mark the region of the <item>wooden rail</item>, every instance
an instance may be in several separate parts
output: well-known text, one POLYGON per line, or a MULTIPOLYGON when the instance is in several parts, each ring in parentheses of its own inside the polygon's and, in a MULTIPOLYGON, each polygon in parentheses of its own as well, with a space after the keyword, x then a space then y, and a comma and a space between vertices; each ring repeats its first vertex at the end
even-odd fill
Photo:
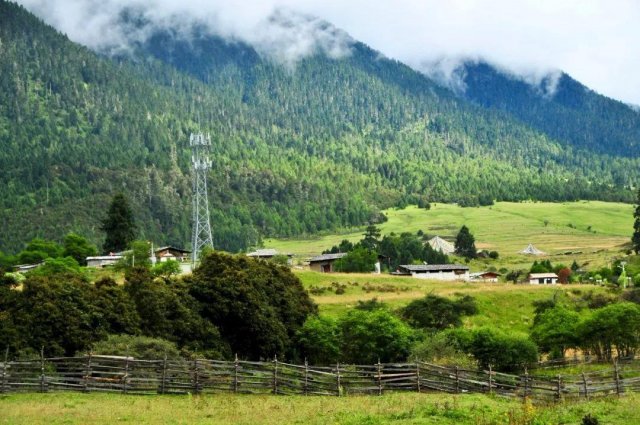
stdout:
POLYGON ((517 398, 556 401, 564 399, 585 399, 608 395, 622 395, 626 392, 640 391, 640 367, 632 363, 614 364, 611 369, 573 375, 542 376, 528 373, 517 375, 502 373, 491 370, 471 370, 458 367, 446 367, 423 363, 380 363, 369 365, 350 365, 318 366, 289 364, 275 359, 269 362, 245 361, 223 361, 203 359, 189 360, 140 360, 125 356, 109 356, 91 355, 76 357, 39 358, 35 360, 9 361, 6 356, 0 367, 0 393, 69 391, 88 392, 117 392, 129 394, 243 393, 247 394, 312 395, 337 396, 355 394, 379 395, 395 391, 462 393, 488 393, 517 398))

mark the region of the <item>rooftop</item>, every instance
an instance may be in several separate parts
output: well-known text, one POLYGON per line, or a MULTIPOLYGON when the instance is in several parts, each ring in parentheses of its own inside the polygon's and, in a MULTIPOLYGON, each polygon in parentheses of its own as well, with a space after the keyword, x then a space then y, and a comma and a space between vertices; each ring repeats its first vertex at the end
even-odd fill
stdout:
POLYGON ((333 254, 324 254, 314 257, 309 260, 309 262, 315 262, 333 260, 341 258, 347 255, 346 253, 337 253, 333 254))
POLYGON ((424 271, 439 271, 462 270, 469 270, 469 267, 467 266, 456 264, 435 264, 433 265, 400 265, 399 267, 413 272, 424 271))

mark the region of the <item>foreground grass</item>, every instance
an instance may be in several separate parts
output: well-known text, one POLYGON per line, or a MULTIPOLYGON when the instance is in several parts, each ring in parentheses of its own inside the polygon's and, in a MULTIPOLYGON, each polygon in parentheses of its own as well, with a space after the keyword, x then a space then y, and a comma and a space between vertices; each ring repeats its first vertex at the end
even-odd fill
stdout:
MULTIPOLYGON (((447 204, 435 204, 429 211, 412 206, 400 210, 392 209, 384 211, 389 221, 380 225, 383 234, 422 231, 430 235, 439 235, 452 241, 462 224, 467 225, 476 238, 476 244, 479 249, 497 250, 501 257, 493 266, 511 268, 528 268, 534 259, 517 253, 531 243, 547 253, 553 262, 564 262, 570 264, 575 259, 580 263, 600 266, 606 264, 612 255, 621 255, 630 239, 633 219, 633 205, 591 201, 562 203, 516 203, 500 202, 490 207, 464 208, 447 204), (564 254, 572 251, 569 256, 564 254)), ((265 246, 296 254, 300 258, 307 258, 318 254, 345 239, 356 242, 362 238, 363 229, 354 229, 349 231, 306 239, 270 239, 265 241, 265 246)))
POLYGON ((248 396, 223 394, 196 396, 137 396, 113 394, 93 394, 58 393, 54 394, 19 394, 0 397, 0 424, 106 424, 123 423, 146 424, 387 424, 487 424, 579 424, 586 413, 597 417, 601 424, 625 424, 640 423, 640 412, 636 407, 640 399, 639 395, 629 394, 619 399, 615 398, 600 399, 588 402, 562 403, 544 406, 482 395, 460 395, 401 393, 387 394, 383 396, 323 397, 252 395, 248 396))
POLYGON ((490 325, 504 330, 528 333, 534 316, 533 301, 560 297, 571 298, 590 291, 605 292, 604 288, 592 285, 516 285, 509 283, 478 283, 430 281, 408 277, 396 277, 388 275, 356 274, 335 273, 329 274, 310 271, 295 271, 306 289, 325 288, 323 293, 312 294, 313 300, 319 305, 321 314, 336 316, 356 306, 358 302, 375 298, 389 305, 393 310, 404 306, 413 300, 421 298, 428 294, 450 297, 467 294, 475 298, 479 308, 479 314, 465 319, 465 326, 470 328, 490 325), (335 294, 336 285, 341 285, 344 294, 335 294))

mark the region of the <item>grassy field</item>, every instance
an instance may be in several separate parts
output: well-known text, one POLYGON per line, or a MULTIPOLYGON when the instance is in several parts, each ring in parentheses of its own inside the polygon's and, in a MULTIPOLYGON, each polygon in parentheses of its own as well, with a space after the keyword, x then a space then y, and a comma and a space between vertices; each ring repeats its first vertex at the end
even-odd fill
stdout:
POLYGON ((466 318, 465 326, 470 328, 491 325, 507 330, 528 333, 534 314, 533 301, 558 297, 572 298, 591 291, 604 292, 604 288, 593 285, 516 285, 509 283, 484 283, 442 282, 385 275, 333 273, 329 274, 310 271, 296 271, 296 275, 301 279, 305 288, 310 290, 313 300, 319 305, 321 314, 330 315, 338 315, 355 306, 358 301, 366 301, 375 298, 386 303, 392 308, 399 308, 430 293, 449 297, 465 294, 473 295, 481 312, 477 315, 466 318), (335 294, 336 285, 340 285, 344 290, 343 294, 335 294), (325 288, 322 294, 316 288, 325 288))
POLYGON ((595 416, 601 424, 627 424, 640 423, 639 396, 631 393, 620 399, 608 398, 588 402, 560 403, 553 405, 535 405, 483 395, 452 395, 411 393, 339 398, 291 396, 247 396, 222 394, 198 396, 136 396, 112 394, 88 394, 59 393, 55 394, 23 394, 0 397, 0 424, 108 424, 121 423, 144 424, 365 424, 435 424, 478 425, 501 424, 517 425, 534 424, 579 424, 585 415, 595 416))
MULTIPOLYGON (((594 265, 607 264, 612 257, 623 253, 632 233, 633 206, 628 204, 585 201, 564 203, 514 203, 500 202, 490 207, 464 208, 447 204, 434 204, 429 211, 412 206, 400 210, 392 209, 385 211, 388 221, 380 225, 383 234, 421 231, 429 235, 438 235, 452 241, 460 227, 465 223, 474 235, 478 249, 497 250, 502 257, 494 264, 499 267, 522 268, 531 264, 532 257, 517 254, 530 243, 546 253, 552 261, 570 263, 575 259, 581 264, 594 265), (580 254, 564 255, 569 252, 580 252, 580 254)), ((318 254, 345 239, 356 241, 362 238, 363 229, 355 229, 342 233, 320 236, 308 239, 283 240, 278 238, 265 240, 265 246, 294 254, 303 259, 318 254)))

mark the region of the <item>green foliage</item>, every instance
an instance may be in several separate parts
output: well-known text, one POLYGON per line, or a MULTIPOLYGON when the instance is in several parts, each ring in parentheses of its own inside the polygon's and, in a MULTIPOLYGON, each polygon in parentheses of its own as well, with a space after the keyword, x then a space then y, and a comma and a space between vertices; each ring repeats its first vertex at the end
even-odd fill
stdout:
POLYGON ((368 272, 374 272, 375 264, 378 260, 378 257, 376 253, 364 247, 357 247, 343 257, 335 261, 335 270, 339 272, 359 272, 363 273, 368 272))
POLYGON ((379 228, 373 224, 370 224, 366 229, 364 234, 364 238, 361 240, 360 245, 365 248, 371 251, 377 251, 380 240, 381 233, 379 228))
POLYGON ((534 342, 527 338, 517 335, 511 335, 503 333, 493 328, 486 327, 471 331, 462 331, 452 335, 458 338, 458 342, 463 350, 474 356, 481 368, 488 369, 490 365, 496 370, 509 372, 521 370, 523 366, 538 361, 538 351, 534 342))
POLYGON ((134 219, 133 212, 128 200, 123 193, 117 193, 113 198, 107 212, 106 216, 102 222, 101 230, 107 234, 102 249, 106 252, 120 252, 127 248, 131 242, 133 242, 137 234, 137 228, 134 219))
POLYGON ((342 347, 341 351, 343 362, 359 364, 371 364, 376 363, 378 359, 382 362, 390 362, 403 360, 407 358, 414 336, 414 331, 406 324, 385 309, 379 309, 374 311, 352 310, 348 311, 339 322, 342 338, 342 347))
POLYGON ((44 264, 30 271, 28 276, 38 276, 43 277, 61 275, 73 276, 80 279, 85 279, 84 274, 76 260, 71 257, 65 257, 63 258, 47 258, 44 262, 44 264))
POLYGON ((477 250, 475 246, 475 240, 473 236, 464 224, 456 236, 455 243, 455 253, 464 257, 468 259, 476 258, 477 254, 477 250))
POLYGON ((472 369, 476 367, 475 362, 472 357, 460 350, 456 341, 451 335, 445 332, 439 332, 432 334, 428 334, 414 344, 411 349, 410 359, 413 361, 419 361, 448 366, 455 366, 472 369))
POLYGON ((402 315, 412 326, 425 329, 432 331, 443 330, 448 328, 461 326, 462 322, 462 316, 477 314, 477 307, 473 298, 469 296, 465 296, 460 299, 455 301, 435 295, 430 294, 425 297, 411 302, 402 311, 402 315))
POLYGON ((17 255, 18 261, 22 264, 33 264, 41 262, 48 258, 58 258, 62 256, 63 252, 63 248, 55 242, 46 240, 39 238, 35 238, 27 244, 24 250, 17 255))
POLYGON ((552 358, 563 358, 567 349, 578 347, 577 331, 580 319, 580 314, 560 306, 556 306, 545 310, 536 316, 531 333, 531 338, 538 346, 543 353, 549 353, 552 358))
POLYGON ((580 322, 577 333, 582 348, 591 352, 603 360, 611 360, 615 351, 619 357, 627 357, 634 354, 636 350, 640 345, 640 307, 636 304, 623 302, 621 303, 611 304, 593 311, 584 319, 580 322))
POLYGON ((337 321, 333 318, 322 316, 311 316, 306 320, 304 324, 297 333, 297 340, 301 356, 305 358, 310 364, 322 365, 335 364, 340 361, 342 361, 341 356, 340 346, 342 339, 341 331, 337 321))
POLYGON ((318 310, 310 299, 299 280, 289 269, 265 262, 252 260, 244 256, 229 256, 215 251, 202 258, 200 266, 194 271, 189 292, 201 306, 200 314, 219 328, 222 338, 229 343, 231 350, 242 357, 256 358, 271 358, 276 354, 281 355, 293 353, 293 340, 308 316, 318 310))
POLYGON ((181 272, 180 263, 174 260, 168 260, 159 262, 154 266, 152 267, 151 271, 154 276, 161 277, 168 279, 179 274, 181 272))
POLYGON ((86 266, 86 257, 97 255, 97 248, 85 238, 75 233, 71 232, 64 237, 63 244, 63 251, 62 255, 66 257, 71 257, 75 259, 77 263, 83 266, 86 266))
POLYGON ((144 336, 126 335, 108 335, 107 339, 95 343, 91 348, 93 354, 128 356, 138 359, 156 360, 165 358, 170 359, 180 359, 180 352, 173 342, 159 338, 153 338, 144 336))
POLYGON ((148 241, 135 240, 130 242, 128 251, 125 251, 122 259, 115 266, 116 270, 122 270, 126 271, 136 267, 141 267, 147 269, 151 269, 151 245, 148 241))

